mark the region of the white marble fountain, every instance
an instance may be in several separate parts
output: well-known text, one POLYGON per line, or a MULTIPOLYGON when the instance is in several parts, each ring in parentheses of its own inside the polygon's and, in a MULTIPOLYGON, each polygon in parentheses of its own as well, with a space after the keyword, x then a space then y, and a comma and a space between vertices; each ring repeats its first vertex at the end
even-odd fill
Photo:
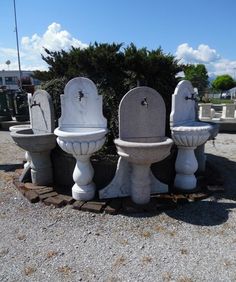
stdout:
POLYGON ((173 139, 178 148, 178 153, 175 165, 176 175, 174 183, 175 187, 180 189, 190 191, 196 188, 197 182, 196 178, 194 174, 198 168, 198 163, 195 156, 194 151, 197 147, 203 145, 209 138, 213 131, 213 127, 209 124, 204 122, 196 121, 196 102, 194 90, 190 81, 183 81, 179 82, 172 97, 172 111, 170 117, 170 124, 172 136, 173 139))
POLYGON ((73 179, 75 183, 72 188, 72 195, 75 200, 90 200, 94 198, 96 189, 92 179, 93 179, 94 171, 90 161, 91 155, 102 147, 105 141, 105 136, 107 132, 107 122, 103 115, 102 106, 102 96, 98 95, 97 89, 94 83, 89 79, 82 77, 78 77, 69 81, 65 87, 64 91, 64 95, 61 95, 61 116, 59 120, 59 127, 55 129, 54 133, 58 136, 57 141, 58 145, 66 152, 73 155, 76 160, 76 165, 73 174, 73 179))

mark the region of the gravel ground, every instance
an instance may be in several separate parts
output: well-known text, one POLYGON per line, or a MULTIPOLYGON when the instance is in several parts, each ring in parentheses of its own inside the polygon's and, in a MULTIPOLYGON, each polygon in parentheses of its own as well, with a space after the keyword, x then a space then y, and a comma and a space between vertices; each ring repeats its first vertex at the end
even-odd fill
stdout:
POLYGON ((209 199, 184 205, 175 210, 149 216, 140 214, 131 216, 95 214, 73 210, 70 206, 59 209, 48 207, 41 203, 31 204, 15 189, 11 182, 14 164, 20 164, 25 153, 15 146, 11 140, 8 132, 0 131, 0 281, 146 281, 177 281, 181 282, 200 281, 236 281, 236 135, 230 134, 219 134, 214 148, 210 142, 206 146, 206 151, 211 162, 215 164, 226 178, 225 185, 226 193, 209 199))

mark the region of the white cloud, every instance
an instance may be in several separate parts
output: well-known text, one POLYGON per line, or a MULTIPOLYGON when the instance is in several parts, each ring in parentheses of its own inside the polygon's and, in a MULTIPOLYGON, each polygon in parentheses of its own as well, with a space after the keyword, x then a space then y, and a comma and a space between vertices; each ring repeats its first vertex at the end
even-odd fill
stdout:
POLYGON ((236 64, 236 59, 235 61, 231 61, 227 59, 221 59, 217 61, 218 62, 208 64, 207 66, 208 72, 209 70, 210 75, 218 75, 227 74, 231 75, 234 78, 236 78, 235 76, 236 64))
MULTIPOLYGON (((60 24, 54 22, 50 25, 48 27, 44 34, 40 36, 36 33, 31 36, 26 36, 22 37, 20 46, 21 66, 22 70, 37 70, 35 69, 43 70, 47 70, 47 65, 41 58, 41 54, 45 54, 44 49, 45 47, 51 51, 59 51, 62 49, 68 51, 72 46, 75 47, 86 48, 88 45, 75 38, 67 31, 62 29, 60 24)), ((8 48, 0 48, 0 69, 8 69, 5 63, 7 60, 11 60, 10 69, 18 69, 17 56, 16 49, 8 48)))
POLYGON ((181 62, 179 63, 200 64, 204 64, 208 70, 209 76, 215 76, 225 74, 230 74, 233 78, 235 74, 236 62, 236 61, 231 61, 220 56, 215 49, 210 48, 209 46, 204 44, 201 44, 195 49, 187 44, 189 43, 183 43, 177 47, 176 54, 175 52, 176 58, 181 62))
POLYGON ((64 30, 61 29, 61 25, 55 22, 48 26, 48 27, 46 31, 41 37, 37 34, 34 34, 31 38, 27 36, 23 37, 22 38, 21 42, 22 46, 23 49, 28 50, 33 50, 34 52, 38 52, 42 53, 43 51, 43 47, 48 49, 50 50, 57 51, 62 49, 68 51, 71 47, 71 46, 84 48, 88 46, 88 45, 83 43, 77 39, 71 36, 71 35, 68 31, 64 30))
MULTIPOLYGON (((41 58, 41 54, 44 54, 44 47, 52 51, 58 51, 62 49, 68 51, 73 46, 75 47, 86 48, 88 45, 73 37, 67 30, 63 30, 60 24, 54 22, 48 26, 46 31, 42 35, 36 34, 36 33, 30 36, 25 36, 21 38, 20 42, 21 70, 47 70, 48 66, 41 58)), ((236 61, 231 61, 220 56, 215 49, 212 48, 205 44, 201 44, 195 49, 187 43, 184 43, 178 46, 175 55, 178 60, 182 63, 200 64, 199 63, 205 64, 210 76, 225 74, 235 75, 236 61)), ((10 70, 18 69, 17 55, 16 48, 10 48, 6 46, 0 48, 0 70, 3 69, 7 70, 8 66, 4 63, 8 60, 12 61, 9 67, 10 70)))
POLYGON ((199 45, 197 49, 194 49, 187 44, 189 43, 183 43, 177 47, 176 55, 177 59, 181 60, 182 63, 207 63, 221 59, 219 53, 218 55, 215 49, 211 49, 208 45, 202 44, 199 45))
POLYGON ((6 55, 12 57, 17 57, 17 53, 16 49, 8 48, 0 48, 1 55, 6 55))

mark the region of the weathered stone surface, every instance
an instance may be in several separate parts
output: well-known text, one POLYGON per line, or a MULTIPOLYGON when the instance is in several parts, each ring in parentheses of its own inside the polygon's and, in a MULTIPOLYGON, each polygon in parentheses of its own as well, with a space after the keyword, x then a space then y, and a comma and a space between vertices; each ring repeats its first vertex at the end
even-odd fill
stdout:
POLYGON ((158 136, 165 136, 165 123, 166 109, 164 101, 161 95, 155 90, 151 88, 147 87, 138 87, 131 90, 125 95, 120 104, 119 113, 119 117, 120 121, 119 126, 119 131, 120 139, 125 140, 132 138, 139 138, 151 137, 155 138, 158 136))
POLYGON ((103 205, 104 207, 107 203, 107 201, 103 201, 97 200, 99 201, 89 201, 90 204, 99 205, 103 205))
POLYGON ((28 182, 24 184, 25 189, 28 190, 34 190, 44 188, 47 186, 38 186, 32 183, 28 182))
POLYGON ((171 194, 161 194, 157 195, 152 195, 152 198, 154 198, 158 200, 164 201, 168 201, 173 200, 173 195, 171 194))
POLYGON ((78 200, 74 202, 73 205, 73 209, 80 210, 81 210, 81 208, 85 203, 85 201, 82 201, 78 200))
POLYGON ((26 191, 24 195, 31 203, 35 203, 39 201, 39 197, 37 193, 34 191, 26 191))
POLYGON ((69 204, 73 204, 75 201, 72 197, 67 195, 59 194, 58 197, 60 197, 63 201, 65 205, 69 204))
POLYGON ((102 212, 102 211, 104 207, 103 203, 95 202, 86 202, 86 203, 82 205, 81 210, 84 211, 88 211, 96 213, 98 213, 102 212))
POLYGON ((58 208, 59 208, 65 205, 65 203, 62 197, 59 196, 61 195, 56 195, 58 196, 46 198, 44 201, 45 205, 52 205, 58 208))
POLYGON ((45 188, 41 188, 34 191, 40 195, 48 193, 53 192, 53 187, 43 187, 45 188))
POLYGON ((42 90, 37 90, 33 95, 30 109, 31 115, 31 123, 34 134, 44 134, 51 133, 53 132, 55 127, 54 114, 54 109, 52 100, 50 96, 46 91, 42 90))
POLYGON ((175 194, 173 195, 173 199, 177 204, 181 204, 188 203, 188 199, 185 195, 181 194, 175 194))
POLYGON ((40 195, 39 196, 40 200, 43 201, 47 198, 52 197, 54 197, 58 195, 58 193, 54 191, 52 192, 40 195))
POLYGON ((193 201, 196 201, 205 199, 209 197, 209 193, 191 193, 193 194, 188 194, 188 198, 193 201))

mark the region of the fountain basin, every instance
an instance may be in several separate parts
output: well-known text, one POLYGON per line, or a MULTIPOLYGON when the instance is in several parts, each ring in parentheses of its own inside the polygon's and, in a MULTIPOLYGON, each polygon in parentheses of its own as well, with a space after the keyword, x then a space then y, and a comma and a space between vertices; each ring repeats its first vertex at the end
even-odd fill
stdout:
POLYGON ((203 144, 207 141, 210 136, 210 131, 212 130, 212 126, 209 124, 201 122, 193 121, 189 122, 187 122, 177 126, 172 127, 171 131, 173 140, 177 146, 195 147, 199 146, 203 144))
POLYGON ((16 144, 23 149, 30 152, 40 152, 49 150, 53 149, 56 145, 56 137, 53 133, 35 134, 33 133, 32 129, 25 129, 23 130, 19 130, 15 132, 11 132, 11 136, 16 144))
POLYGON ((80 141, 84 141, 88 142, 101 139, 102 138, 106 135, 107 131, 107 129, 105 128, 75 128, 59 127, 55 129, 54 133, 63 140, 80 141))
POLYGON ((170 150, 173 143, 172 139, 165 137, 151 137, 147 138, 130 138, 129 141, 125 140, 117 139, 114 140, 118 151, 118 153, 121 157, 125 158, 130 162, 138 164, 149 164, 149 165, 153 163, 158 162, 164 159, 170 154, 170 150))
MULTIPOLYGON (((9 130, 11 132, 15 132, 20 130, 24 130, 31 129, 31 124, 25 124, 21 125, 15 125, 10 127, 9 130)), ((24 164, 24 168, 25 172, 30 168, 30 163, 31 159, 30 154, 28 151, 25 151, 25 158, 27 162, 24 164)), ((23 178, 25 176, 22 176, 22 177, 23 178)), ((22 174, 24 175, 25 173, 22 174)))
POLYGON ((105 141, 105 136, 107 132, 107 129, 103 128, 56 128, 54 132, 58 136, 57 141, 59 146, 66 152, 75 156, 80 155, 90 155, 99 150, 103 145, 105 141))
POLYGON ((50 152, 56 145, 56 136, 52 133, 34 134, 32 129, 26 129, 24 130, 20 130, 15 132, 11 132, 11 136, 15 143, 20 147, 29 153, 30 157, 30 161, 31 175, 32 183, 38 185, 51 185, 53 181, 53 176, 52 172, 50 152))
POLYGON ((9 128, 10 133, 11 132, 15 132, 21 130, 31 129, 31 124, 22 124, 20 125, 14 125, 9 128))

